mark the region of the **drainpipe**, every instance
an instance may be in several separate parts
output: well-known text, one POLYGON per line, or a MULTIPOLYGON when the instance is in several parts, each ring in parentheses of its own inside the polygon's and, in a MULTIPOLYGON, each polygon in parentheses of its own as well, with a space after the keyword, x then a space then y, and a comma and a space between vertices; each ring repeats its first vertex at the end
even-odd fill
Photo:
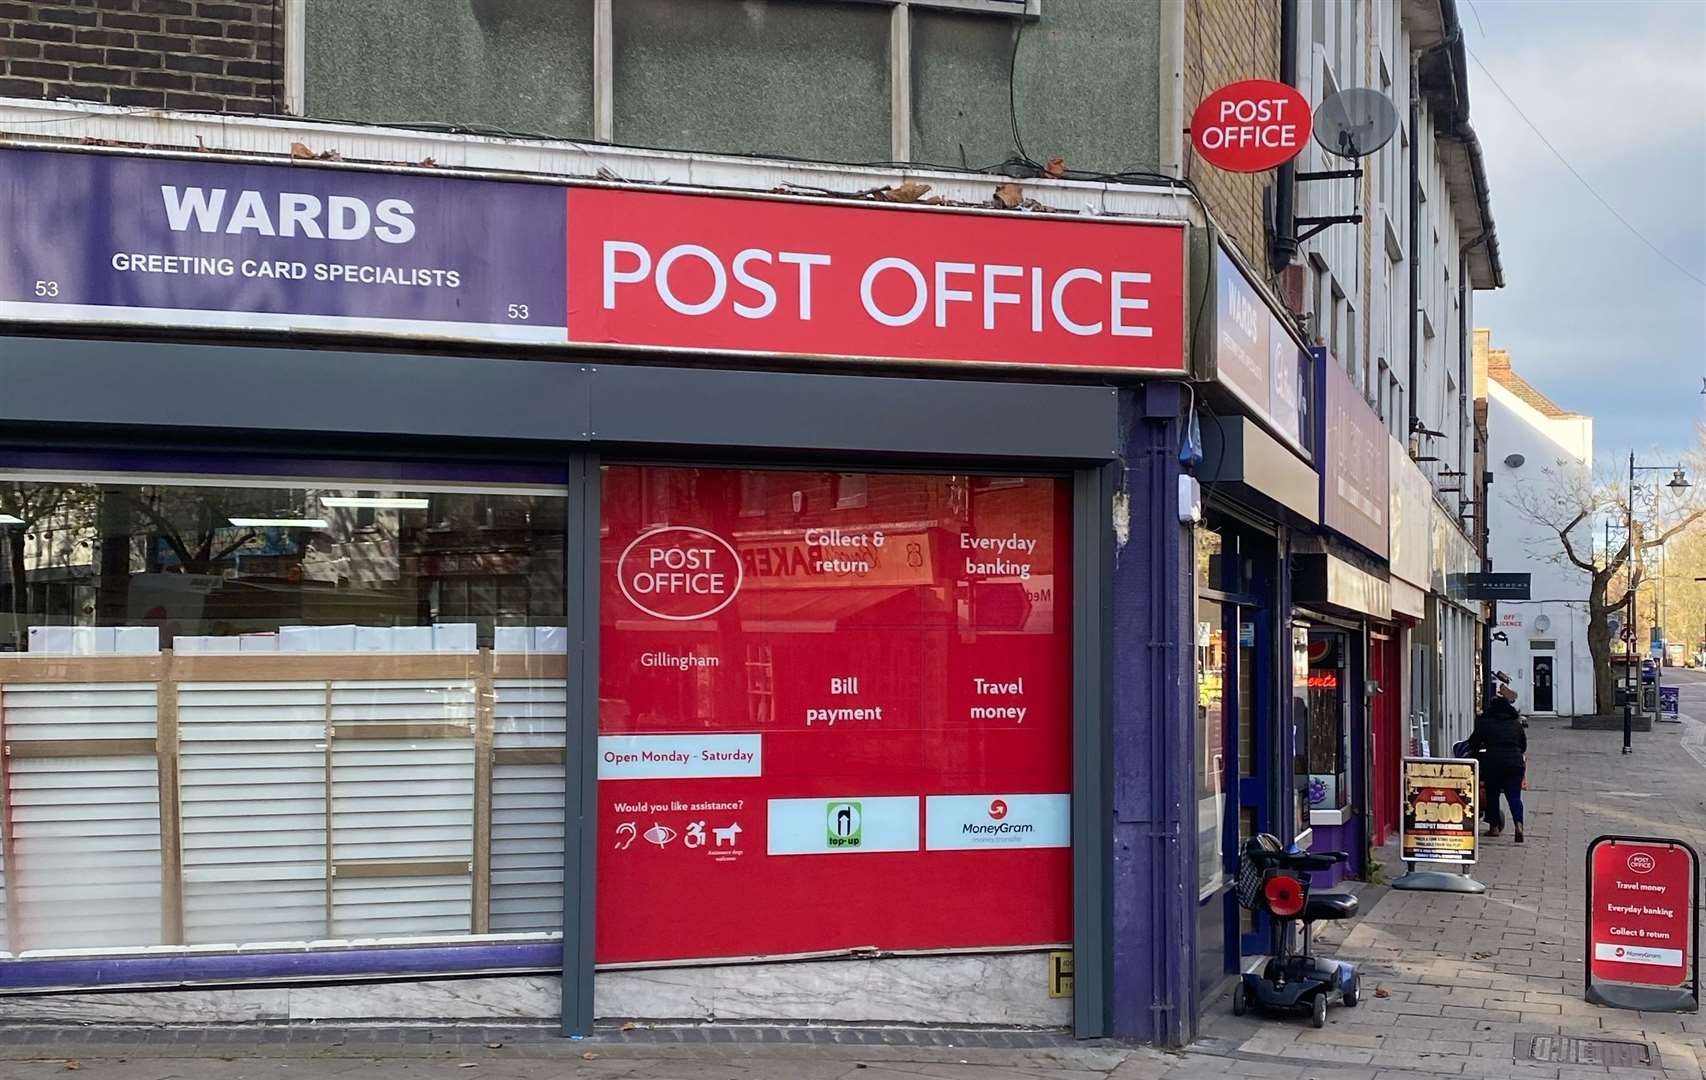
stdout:
POLYGON ((1467 268, 1470 245, 1460 247, 1458 270, 1459 346, 1459 393, 1458 472, 1466 478, 1469 459, 1469 440, 1466 435, 1475 430, 1468 408, 1470 359, 1467 268))
MULTIPOLYGON (((1289 159, 1278 168, 1274 192, 1274 236, 1270 253, 1271 268, 1276 274, 1292 264, 1300 248, 1296 238, 1295 214, 1296 200, 1295 161, 1289 159)), ((1297 84, 1297 23, 1296 0, 1280 0, 1280 36, 1279 81, 1294 88, 1297 84)))
MULTIPOLYGON (((1460 418, 1469 422, 1469 430, 1474 431, 1473 419, 1463 411, 1468 390, 1467 376, 1470 350, 1468 303, 1470 292, 1467 278, 1470 252, 1488 241, 1493 234, 1488 230, 1460 246, 1459 262, 1460 418)), ((1475 533, 1480 541, 1482 571, 1489 574, 1493 568, 1490 552, 1490 486, 1494 475, 1489 467, 1481 472, 1479 490, 1474 493, 1477 512, 1475 533)), ((1492 653, 1492 637, 1498 614, 1498 603, 1496 599, 1489 603, 1487 619, 1482 626, 1481 654, 1483 663, 1482 708, 1490 703, 1496 686, 1492 653)), ((1460 462, 1461 480, 1468 480, 1467 464, 1463 459, 1466 447, 1460 438, 1460 462)))
POLYGON ((1408 253, 1409 334, 1408 351, 1408 428, 1406 442, 1419 423, 1419 325, 1420 199, 1420 146, 1421 138, 1420 59, 1421 53, 1417 53, 1411 64, 1409 116, 1409 144, 1408 253))

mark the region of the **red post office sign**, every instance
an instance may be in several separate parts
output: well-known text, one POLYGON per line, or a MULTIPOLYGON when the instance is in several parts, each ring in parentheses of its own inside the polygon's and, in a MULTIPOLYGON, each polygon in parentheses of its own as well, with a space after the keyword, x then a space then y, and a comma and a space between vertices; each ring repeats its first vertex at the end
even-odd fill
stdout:
POLYGON ((1184 371, 1184 230, 1167 225, 684 194, 579 188, 568 191, 568 337, 575 342, 703 351, 882 360, 910 360, 1180 373, 1184 371))
POLYGON ((1698 855, 1683 841, 1663 838, 1600 836, 1588 846, 1588 880, 1587 999, 1598 1003, 1647 1010, 1692 1010, 1698 1007, 1698 855), (1692 992, 1681 990, 1692 982, 1692 992))
POLYGON ((1247 80, 1220 88, 1203 99, 1191 118, 1191 137, 1195 149, 1207 162, 1226 171, 1257 172, 1277 167, 1297 155, 1309 139, 1313 123, 1309 103, 1298 90, 1286 84, 1268 80, 1247 80))

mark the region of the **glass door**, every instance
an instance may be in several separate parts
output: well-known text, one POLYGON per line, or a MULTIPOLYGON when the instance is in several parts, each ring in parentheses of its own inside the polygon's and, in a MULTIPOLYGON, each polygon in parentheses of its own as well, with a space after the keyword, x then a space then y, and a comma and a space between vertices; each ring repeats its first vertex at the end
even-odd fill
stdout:
MULTIPOLYGON (((1272 745, 1270 710, 1264 706, 1263 688, 1272 685, 1271 638, 1262 609, 1241 606, 1230 608, 1229 618, 1236 631, 1236 647, 1233 680, 1234 689, 1237 794, 1235 832, 1227 837, 1227 865, 1234 875, 1243 845, 1256 833, 1276 833, 1270 789, 1273 770, 1269 749, 1272 745)), ((1238 907, 1234 901, 1229 907, 1236 923, 1241 955, 1262 951, 1264 938, 1253 914, 1238 907)))
POLYGON ((1207 992, 1227 973, 1232 957, 1228 950, 1230 913, 1228 858, 1229 782, 1237 742, 1231 737, 1237 689, 1229 626, 1235 626, 1236 607, 1213 599, 1198 597, 1195 647, 1197 700, 1194 729, 1196 824, 1199 907, 1198 963, 1199 992, 1207 992))

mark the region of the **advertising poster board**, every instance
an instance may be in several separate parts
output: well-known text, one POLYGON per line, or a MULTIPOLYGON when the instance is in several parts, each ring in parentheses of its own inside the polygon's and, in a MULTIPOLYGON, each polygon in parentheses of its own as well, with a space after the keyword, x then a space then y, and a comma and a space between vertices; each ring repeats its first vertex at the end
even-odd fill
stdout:
POLYGON ((1586 1000, 1615 1007, 1657 1011, 1697 1011, 1699 998, 1698 965, 1699 859, 1692 847, 1678 839, 1606 835, 1591 841, 1587 855, 1588 933, 1586 947, 1586 1000))
POLYGON ((1678 718, 1680 714, 1680 686, 1659 686, 1659 693, 1661 712, 1666 718, 1678 718))
POLYGON ((1072 940, 1071 793, 1070 484, 1052 478, 831 472, 617 465, 604 470, 600 616, 598 963, 633 963, 890 950, 1057 946, 1072 940))
POLYGON ((1402 859, 1406 862, 1456 863, 1467 866, 1476 863, 1480 788, 1479 763, 1472 759, 1434 759, 1405 757, 1402 766, 1400 830, 1402 859))

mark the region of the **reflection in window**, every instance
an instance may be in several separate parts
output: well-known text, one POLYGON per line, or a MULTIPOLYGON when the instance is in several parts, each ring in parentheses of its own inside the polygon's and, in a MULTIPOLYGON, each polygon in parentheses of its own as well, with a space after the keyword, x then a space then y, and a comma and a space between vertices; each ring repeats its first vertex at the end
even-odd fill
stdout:
POLYGON ((1293 760, 1292 777, 1293 788, 1292 811, 1295 836, 1300 837, 1310 826, 1309 769, 1309 687, 1310 631, 1305 626, 1293 626, 1290 674, 1292 687, 1290 712, 1292 728, 1291 751, 1293 760))
POLYGON ((1206 896, 1225 881, 1223 854, 1226 794, 1226 701, 1228 654, 1220 603, 1199 599, 1197 609, 1196 666, 1197 696, 1195 744, 1197 751, 1196 781, 1198 880, 1200 895, 1206 896))
POLYGON ((853 509, 866 507, 868 498, 868 477, 863 473, 837 473, 834 479, 834 503, 836 509, 853 509))
POLYGON ((1195 533, 1196 541, 1195 560, 1197 587, 1201 589, 1226 590, 1227 586, 1223 583, 1221 570, 1224 563, 1225 538, 1222 534, 1207 528, 1198 528, 1195 533))
POLYGON ((7 951, 164 945, 237 946, 255 942, 553 932, 560 929, 565 705, 564 501, 559 487, 226 477, 139 477, 0 473, 0 714, 13 760, 0 779, 0 820, 8 824, 0 882, 14 902, 4 930, 7 951), (69 665, 79 682, 55 681, 69 665))

